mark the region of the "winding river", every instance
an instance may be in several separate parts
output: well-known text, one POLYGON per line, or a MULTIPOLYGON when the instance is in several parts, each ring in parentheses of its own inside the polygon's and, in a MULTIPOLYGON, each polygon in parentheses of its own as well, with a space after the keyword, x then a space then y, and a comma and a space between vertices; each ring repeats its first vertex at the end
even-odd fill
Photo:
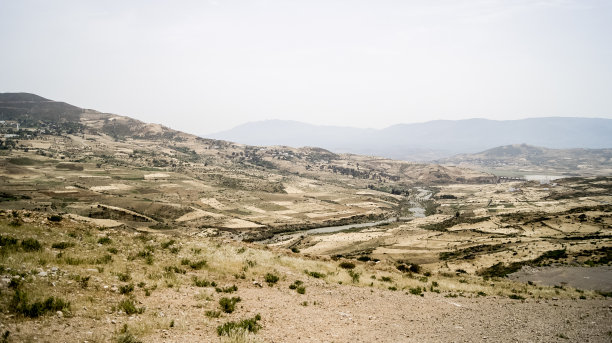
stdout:
POLYGON ((415 218, 425 217, 425 210, 422 206, 419 200, 427 200, 431 198, 432 194, 429 190, 421 188, 416 188, 417 193, 411 197, 410 204, 411 217, 394 217, 383 220, 362 223, 350 224, 335 226, 330 226, 291 232, 277 234, 270 238, 258 242, 264 244, 275 244, 287 241, 293 239, 310 235, 324 234, 345 231, 353 229, 359 229, 366 228, 393 223, 399 221, 406 221, 415 218))

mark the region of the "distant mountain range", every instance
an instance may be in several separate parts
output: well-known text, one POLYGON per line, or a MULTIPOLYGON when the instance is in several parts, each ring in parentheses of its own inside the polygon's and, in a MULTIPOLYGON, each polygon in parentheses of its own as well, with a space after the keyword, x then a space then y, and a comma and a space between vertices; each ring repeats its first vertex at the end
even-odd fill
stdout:
POLYGON ((612 119, 589 118, 547 117, 503 121, 480 119, 456 120, 441 120, 412 124, 400 124, 381 129, 365 129, 346 127, 312 125, 295 121, 271 120, 246 123, 229 130, 209 135, 206 137, 254 145, 283 145, 295 147, 312 146, 324 148, 334 152, 348 152, 358 154, 373 155, 397 159, 421 161, 430 161, 461 154, 477 153, 494 147, 517 144, 525 144, 556 149, 589 148, 593 149, 612 148, 612 119))

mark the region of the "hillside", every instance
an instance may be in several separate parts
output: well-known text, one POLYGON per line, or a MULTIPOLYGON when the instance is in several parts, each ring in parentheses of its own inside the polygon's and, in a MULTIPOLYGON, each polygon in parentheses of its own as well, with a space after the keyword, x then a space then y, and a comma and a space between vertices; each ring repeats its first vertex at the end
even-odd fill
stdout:
MULTIPOLYGON (((316 147, 254 146, 203 138, 127 117, 83 109, 31 95, 3 93, 0 113, 11 112, 0 124, 0 340, 8 342, 49 341, 125 342, 335 342, 560 341, 608 342, 610 337, 612 277, 612 176, 566 178, 550 184, 535 182, 504 182, 491 174, 455 166, 397 161, 388 158, 336 153, 316 147)), ((483 154, 483 159, 498 156, 508 161, 556 156, 554 151, 527 146, 514 146, 483 154)), ((596 156, 599 152, 581 153, 596 156)))
POLYGON ((205 227, 234 232, 248 237, 261 235, 268 231, 292 230, 297 226, 319 226, 350 223, 393 216, 401 202, 391 194, 405 192, 417 184, 429 184, 494 182, 495 178, 488 174, 461 168, 403 162, 348 154, 340 155, 318 148, 258 147, 202 138, 173 130, 158 124, 147 124, 128 117, 88 110, 77 111, 76 107, 25 94, 4 94, 0 99, 10 99, 0 103, 0 112, 14 108, 14 101, 21 103, 29 98, 20 111, 14 110, 12 120, 6 120, 0 128, 8 137, 1 141, 8 155, 3 156, 0 166, 4 192, 10 197, 20 195, 28 198, 3 204, 13 209, 38 209, 42 201, 49 208, 79 216, 112 221, 113 225, 125 225, 131 228, 205 227), (45 185, 38 189, 22 188, 25 181, 45 185), (57 103, 74 111, 68 114, 58 109, 57 103))
POLYGON ((612 149, 550 149, 522 144, 520 145, 511 145, 498 147, 474 154, 463 154, 435 161, 446 165, 454 165, 491 171, 499 175, 512 171, 515 175, 520 170, 522 175, 537 174, 568 176, 591 175, 612 175, 612 149))
POLYGON ((394 159, 423 161, 434 160, 464 153, 475 153, 499 146, 515 144, 526 144, 558 149, 584 148, 599 149, 612 147, 612 139, 609 134, 612 130, 612 119, 550 117, 500 121, 481 119, 475 119, 451 121, 443 120, 412 124, 400 124, 378 130, 314 125, 297 122, 274 120, 248 123, 223 132, 205 135, 212 138, 229 140, 245 144, 263 145, 314 146, 322 147, 331 151, 380 156, 394 159))

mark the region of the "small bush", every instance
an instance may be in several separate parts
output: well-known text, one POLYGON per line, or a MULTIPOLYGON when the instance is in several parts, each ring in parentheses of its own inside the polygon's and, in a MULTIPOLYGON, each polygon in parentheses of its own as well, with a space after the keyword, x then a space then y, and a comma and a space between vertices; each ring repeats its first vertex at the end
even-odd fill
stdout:
POLYGON ((22 249, 27 252, 39 251, 42 250, 42 245, 38 240, 31 238, 26 239, 22 240, 21 244, 20 244, 22 249))
POLYGON ((189 265, 192 269, 197 270, 199 270, 203 268, 207 263, 205 260, 199 260, 201 261, 197 261, 189 263, 189 265))
POLYGON ((266 283, 271 286, 279 281, 279 277, 276 275, 275 274, 267 273, 264 278, 266 283))
POLYGON ((305 294, 306 290, 304 286, 299 286, 296 288, 296 292, 299 294, 305 294))
POLYGON ((144 313, 145 309, 144 307, 136 307, 136 306, 133 300, 129 299, 123 299, 119 304, 117 309, 122 310, 128 315, 136 314, 140 314, 144 313))
POLYGON ((205 312, 205 315, 210 318, 216 318, 220 317, 221 313, 220 311, 219 311, 210 310, 205 312))
POLYGON ((58 215, 52 215, 47 218, 47 219, 52 222, 60 222, 62 220, 62 216, 58 215))
POLYGON ((351 278, 353 283, 358 283, 360 278, 360 275, 362 274, 352 271, 354 270, 348 270, 348 273, 351 278))
POLYGON ((116 254, 118 253, 118 249, 113 247, 109 248, 108 247, 107 251, 112 254, 116 254))
POLYGON ((295 280, 297 281, 293 281, 295 282, 288 287, 291 289, 298 289, 296 288, 303 284, 303 282, 299 280, 295 280))
POLYGON ((305 270, 304 273, 310 276, 318 279, 320 278, 324 278, 325 276, 325 274, 314 271, 311 271, 305 270))
POLYGON ((19 241, 15 238, 10 236, 0 236, 0 246, 5 247, 16 246, 18 242, 19 241))
POLYGON ((126 282, 130 280, 131 278, 130 274, 127 272, 123 273, 118 273, 117 276, 119 280, 119 281, 126 282))
POLYGON ((171 273, 173 272, 177 274, 186 274, 186 270, 183 269, 175 266, 168 266, 164 268, 165 271, 171 273))
POLYGON ((245 331, 255 333, 260 329, 261 329, 261 325, 257 324, 260 319, 261 321, 261 317, 258 313, 255 317, 249 319, 245 319, 239 322, 229 322, 225 323, 217 328, 217 332, 219 336, 226 335, 230 335, 230 333, 237 331, 245 331))
POLYGON ((298 253, 301 251, 296 247, 292 247, 291 250, 293 253, 298 253))
POLYGON ((63 250, 74 246, 75 244, 71 242, 60 242, 56 243, 53 243, 52 246, 53 249, 63 250))
POLYGON ((232 293, 238 290, 238 287, 235 285, 231 285, 233 286, 230 286, 222 288, 219 287, 215 288, 215 291, 218 293, 232 293))
POLYGON ((145 263, 148 265, 153 265, 154 261, 153 257, 152 255, 145 257, 145 263))
POLYGON ((146 258, 153 255, 152 252, 153 251, 148 250, 144 249, 146 250, 142 250, 137 253, 136 257, 141 258, 146 258))
POLYGON ((424 296, 422 292, 422 291, 421 287, 416 287, 414 288, 410 288, 409 291, 410 294, 424 296))
POLYGON ((131 332, 123 332, 117 336, 116 341, 118 343, 143 343, 137 339, 131 332))
POLYGON ((202 279, 198 279, 195 275, 192 279, 193 282, 196 287, 216 287, 216 283, 214 281, 210 282, 206 280, 202 279))
POLYGON ((344 269, 353 269, 355 268, 355 264, 351 262, 346 261, 339 263, 339 267, 343 268, 344 269))
POLYGON ((393 281, 391 277, 386 276, 382 276, 381 279, 381 281, 386 282, 391 282, 393 281))
POLYGON ((372 259, 368 256, 360 256, 356 259, 359 261, 363 262, 367 262, 371 260, 372 259))
POLYGON ((126 284, 128 285, 123 285, 119 287, 119 292, 122 294, 128 294, 134 291, 134 285, 132 284, 126 284))
POLYGON ((105 245, 113 243, 112 242, 112 240, 108 237, 101 237, 103 238, 99 238, 97 242, 99 244, 105 245))
POLYGON ((70 308, 70 303, 59 298, 49 297, 43 301, 38 301, 28 304, 27 293, 19 289, 16 289, 10 304, 10 307, 14 312, 29 318, 36 318, 41 316, 48 312, 53 312, 67 310, 70 308))
POLYGON ((175 240, 171 240, 166 242, 165 242, 161 244, 161 246, 163 249, 167 249, 168 248, 175 243, 175 240))
POLYGON ((511 299, 518 300, 525 300, 525 298, 519 295, 515 294, 513 294, 509 295, 510 300, 511 299))
POLYGON ((238 297, 236 297, 228 298, 224 297, 219 300, 219 304, 222 311, 226 313, 232 313, 235 309, 235 307, 236 303, 240 302, 242 298, 238 297))
POLYGON ((406 263, 401 263, 396 266, 397 269, 402 272, 406 272, 419 273, 421 272, 421 266, 415 263, 411 263, 405 262, 406 263))
POLYGON ((81 287, 82 288, 84 289, 88 287, 88 283, 91 277, 89 276, 85 276, 87 277, 80 277, 80 279, 78 280, 81 287))

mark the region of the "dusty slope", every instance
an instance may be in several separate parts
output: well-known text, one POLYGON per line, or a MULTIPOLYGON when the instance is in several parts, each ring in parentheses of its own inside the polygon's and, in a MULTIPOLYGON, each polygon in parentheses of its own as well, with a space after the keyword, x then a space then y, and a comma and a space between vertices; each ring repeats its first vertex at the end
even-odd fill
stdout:
POLYGON ((340 268, 340 261, 306 257, 286 251, 209 238, 170 236, 159 234, 136 234, 114 229, 97 229, 66 219, 56 222, 45 221, 44 216, 28 211, 0 220, 0 232, 4 240, 0 258, 1 274, 0 291, 0 330, 9 333, 10 341, 72 342, 77 341, 97 342, 122 341, 128 337, 146 342, 182 342, 191 341, 214 342, 229 338, 217 335, 217 328, 225 323, 261 316, 259 331, 246 337, 233 336, 233 341, 290 342, 440 342, 507 341, 554 342, 566 339, 578 342, 609 342, 611 329, 612 302, 594 292, 563 288, 533 286, 496 278, 486 281, 476 277, 420 273, 401 273, 392 265, 385 263, 357 263, 352 272, 340 268), (70 306, 57 313, 52 311, 30 319, 10 305, 15 289, 9 282, 21 278, 19 289, 27 294, 27 305, 51 295, 70 302, 70 306), (224 297, 241 297, 233 313, 220 313, 219 302, 224 297), (127 315, 120 303, 127 299, 144 312, 127 315), (42 244, 39 250, 25 251, 23 240, 34 238, 42 244), (289 288, 297 279, 303 281, 304 295, 289 288), (215 281, 220 291, 209 285, 195 285, 193 278, 203 281, 215 281), (267 284, 268 274, 276 275, 280 280, 267 284), (320 279, 306 274, 305 270, 320 273, 320 279), (18 240, 13 246, 6 242, 11 236, 18 240), (67 242, 62 249, 53 244, 67 242), (22 225, 9 225, 17 219, 22 225), (228 293, 218 292, 233 286, 228 293), (219 312, 211 317, 206 312, 219 312))

